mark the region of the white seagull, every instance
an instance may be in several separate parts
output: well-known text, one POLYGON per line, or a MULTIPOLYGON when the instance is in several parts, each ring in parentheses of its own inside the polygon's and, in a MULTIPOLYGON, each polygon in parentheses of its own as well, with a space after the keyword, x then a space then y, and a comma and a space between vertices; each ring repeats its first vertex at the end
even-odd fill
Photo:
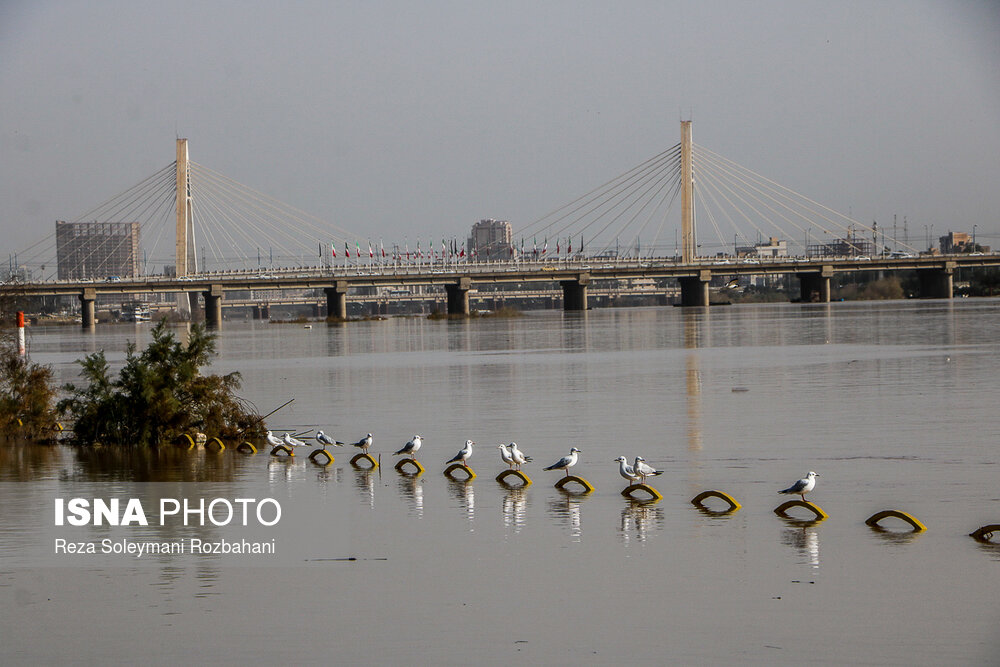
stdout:
POLYGON ((582 451, 575 447, 572 447, 570 451, 569 455, 563 457, 543 470, 565 469, 565 476, 569 476, 568 469, 576 464, 578 460, 578 454, 582 451))
POLYGON ((356 447, 360 448, 362 452, 367 453, 368 449, 372 444, 373 440, 373 437, 371 433, 369 433, 358 441, 350 444, 356 447))
POLYGON ((511 456, 517 466, 517 469, 520 470, 522 465, 527 462, 531 462, 533 459, 519 450, 516 442, 510 442, 509 448, 511 456))
POLYGON ((344 443, 334 440, 327 436, 322 430, 318 430, 315 439, 323 445, 324 451, 327 445, 334 446, 343 446, 344 443))
POLYGON ((422 444, 422 438, 418 435, 414 435, 412 439, 408 442, 399 450, 394 453, 394 455, 410 455, 412 459, 415 459, 415 454, 420 448, 422 444))
POLYGON ((512 457, 506 445, 502 444, 496 445, 500 451, 501 458, 503 462, 507 464, 509 469, 515 465, 515 461, 512 457))
POLYGON ((276 446, 283 445, 284 443, 282 440, 273 435, 272 431, 266 431, 266 439, 271 445, 276 446))
POLYGON ((467 439, 465 446, 452 458, 446 464, 459 463, 464 466, 467 465, 467 460, 471 457, 473 445, 476 444, 472 441, 467 439))
POLYGON ((809 471, 805 478, 800 479, 786 489, 779 491, 782 494, 796 494, 800 496, 805 503, 805 494, 813 490, 815 486, 815 478, 819 476, 816 472, 809 471))
POLYGON ((293 437, 288 433, 286 432, 283 437, 283 443, 289 447, 294 447, 305 446, 305 443, 293 437))
POLYGON ((642 478, 637 474, 635 472, 633 466, 629 465, 625 456, 620 456, 614 461, 619 462, 619 474, 625 479, 631 482, 637 482, 642 478))
POLYGON ((664 471, 659 471, 645 463, 645 459, 640 456, 636 456, 633 466, 634 471, 641 479, 642 483, 645 483, 645 478, 648 476, 656 476, 662 474, 664 471))

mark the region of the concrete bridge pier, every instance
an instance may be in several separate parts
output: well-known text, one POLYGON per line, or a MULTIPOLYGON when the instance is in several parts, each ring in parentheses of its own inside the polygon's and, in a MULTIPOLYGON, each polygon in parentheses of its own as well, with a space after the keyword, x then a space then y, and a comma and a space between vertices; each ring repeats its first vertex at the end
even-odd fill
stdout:
POLYGON ((222 323, 222 306, 223 290, 221 284, 212 284, 207 291, 202 292, 205 305, 205 321, 207 326, 211 328, 220 328, 222 323))
POLYGON ((829 303, 831 295, 830 288, 830 280, 833 274, 832 266, 823 266, 819 272, 801 273, 798 276, 800 283, 800 301, 803 303, 829 303))
POLYGON ((95 306, 96 298, 96 289, 92 288, 84 288, 79 297, 81 304, 81 313, 82 327, 86 329, 94 327, 96 322, 95 306))
POLYGON ((698 276, 680 277, 679 281, 681 289, 681 306, 700 306, 705 307, 709 306, 709 285, 711 278, 711 271, 707 270, 701 270, 698 276))
POLYGON ((471 286, 471 279, 467 277, 461 277, 457 283, 447 284, 445 286, 447 298, 447 311, 449 315, 469 315, 471 311, 469 301, 468 293, 471 286))
POLYGON ((953 298, 953 276, 956 266, 955 262, 946 262, 942 268, 917 270, 921 298, 953 298))
POLYGON ((347 301, 346 299, 348 287, 347 281, 335 281, 334 286, 329 288, 324 289, 327 299, 327 308, 328 318, 339 320, 347 320, 347 301))
POLYGON ((581 274, 574 280, 559 281, 563 291, 563 305, 564 311, 585 311, 588 309, 587 294, 587 289, 591 280, 590 274, 581 274))

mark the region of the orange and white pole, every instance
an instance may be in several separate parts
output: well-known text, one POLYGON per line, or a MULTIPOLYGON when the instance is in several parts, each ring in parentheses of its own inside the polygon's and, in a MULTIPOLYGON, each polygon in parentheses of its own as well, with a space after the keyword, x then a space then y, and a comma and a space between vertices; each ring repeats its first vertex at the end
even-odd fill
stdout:
POLYGON ((19 355, 23 356, 26 354, 25 333, 25 320, 23 311, 17 311, 18 342, 19 355))

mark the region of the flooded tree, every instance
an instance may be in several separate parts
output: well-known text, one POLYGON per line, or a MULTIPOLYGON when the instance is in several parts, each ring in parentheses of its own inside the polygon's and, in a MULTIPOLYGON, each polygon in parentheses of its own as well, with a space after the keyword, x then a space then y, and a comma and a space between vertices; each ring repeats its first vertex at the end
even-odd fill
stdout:
POLYGON ((201 370, 215 355, 215 335, 199 325, 192 326, 186 345, 177 340, 163 320, 152 330, 152 343, 138 354, 134 342, 128 345, 125 365, 114 379, 103 351, 89 355, 80 361, 84 385, 67 384, 63 389, 70 395, 58 403, 59 411, 73 419, 73 440, 78 444, 103 444, 150 447, 176 442, 183 434, 199 432, 225 440, 256 438, 262 436, 264 427, 255 409, 234 394, 240 385, 240 374, 235 372, 225 375, 202 375, 201 370))
POLYGON ((20 354, 16 340, 12 337, 5 337, 0 343, 0 433, 7 435, 16 434, 29 439, 38 439, 52 432, 56 422, 55 401, 55 390, 52 384, 52 372, 50 367, 31 362, 26 356, 20 354))

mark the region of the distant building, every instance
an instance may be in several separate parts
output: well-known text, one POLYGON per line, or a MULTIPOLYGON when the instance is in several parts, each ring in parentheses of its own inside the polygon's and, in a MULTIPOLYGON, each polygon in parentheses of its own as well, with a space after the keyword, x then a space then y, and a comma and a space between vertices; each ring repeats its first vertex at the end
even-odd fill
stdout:
POLYGON ((503 221, 492 219, 483 219, 473 225, 468 241, 469 255, 479 261, 486 260, 509 259, 512 254, 513 243, 512 238, 512 227, 509 221, 503 221))
POLYGON ((787 241, 771 237, 767 243, 758 243, 752 246, 736 247, 737 257, 788 257, 787 241))
POLYGON ((819 244, 810 244, 805 251, 808 257, 844 257, 871 256, 874 252, 874 243, 858 236, 849 234, 846 238, 837 239, 831 242, 819 244))
POLYGON ((939 238, 940 249, 943 254, 952 254, 972 252, 972 239, 970 234, 963 232, 949 232, 948 234, 939 238))
POLYGON ((110 276, 125 278, 139 276, 139 222, 70 222, 56 221, 56 234, 58 278, 75 280, 86 279, 103 279, 110 276))

